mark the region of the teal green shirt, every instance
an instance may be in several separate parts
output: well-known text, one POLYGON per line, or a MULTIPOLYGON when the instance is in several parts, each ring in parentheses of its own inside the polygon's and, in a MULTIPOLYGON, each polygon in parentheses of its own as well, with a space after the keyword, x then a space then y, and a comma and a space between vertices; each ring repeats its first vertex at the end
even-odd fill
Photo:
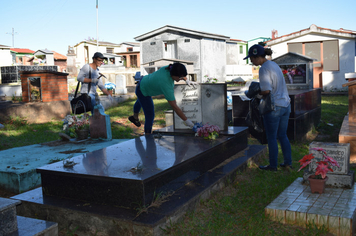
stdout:
POLYGON ((161 95, 163 94, 167 101, 173 101, 175 100, 174 91, 174 81, 170 75, 170 74, 169 70, 165 69, 169 66, 165 66, 163 67, 151 74, 147 75, 143 77, 140 83, 140 87, 141 91, 144 96, 156 96, 161 95))

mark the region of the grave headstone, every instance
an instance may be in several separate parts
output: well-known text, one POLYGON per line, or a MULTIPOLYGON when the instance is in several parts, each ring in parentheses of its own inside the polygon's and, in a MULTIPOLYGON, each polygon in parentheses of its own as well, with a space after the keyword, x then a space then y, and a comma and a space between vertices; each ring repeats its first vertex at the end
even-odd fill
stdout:
POLYGON ((316 142, 312 142, 309 147, 309 153, 312 153, 315 158, 314 158, 309 166, 308 172, 304 173, 304 180, 306 180, 310 173, 314 173, 317 165, 316 162, 323 160, 323 154, 319 151, 312 149, 315 148, 320 148, 324 149, 327 155, 331 157, 337 161, 340 167, 332 166, 333 172, 328 172, 327 176, 330 177, 329 178, 326 184, 330 186, 339 187, 344 187, 351 188, 354 183, 354 172, 349 170, 350 162, 350 143, 334 143, 316 142))
MULTIPOLYGON (((183 112, 193 123, 200 122, 204 124, 208 123, 212 125, 216 125, 222 130, 227 130, 228 125, 227 118, 227 89, 225 83, 207 84, 209 83, 204 84, 202 83, 198 85, 197 84, 196 88, 185 85, 175 85, 175 96, 177 103, 178 107, 180 107, 183 112)), ((173 120, 174 129, 189 129, 179 117, 178 115, 174 113, 174 122, 173 120)))
POLYGON ((116 85, 115 92, 117 94, 127 94, 126 81, 126 77, 123 75, 116 75, 115 81, 116 85))
POLYGON ((94 106, 94 110, 93 115, 89 118, 90 128, 90 138, 95 139, 113 140, 112 139, 112 133, 111 129, 110 116, 106 114, 105 115, 104 109, 101 104, 94 106))

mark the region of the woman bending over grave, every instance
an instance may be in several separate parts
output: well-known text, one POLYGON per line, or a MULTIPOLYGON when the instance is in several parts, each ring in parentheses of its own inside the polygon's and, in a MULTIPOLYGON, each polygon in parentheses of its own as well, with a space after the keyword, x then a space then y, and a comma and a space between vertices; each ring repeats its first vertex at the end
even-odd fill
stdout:
POLYGON ((261 65, 259 72, 261 95, 271 95, 274 101, 275 109, 262 115, 268 143, 269 157, 269 165, 259 167, 260 169, 265 170, 276 171, 278 163, 278 150, 277 137, 280 143, 284 159, 284 162, 279 165, 282 167, 291 167, 292 163, 291 154, 291 146, 287 135, 287 131, 289 116, 291 111, 290 100, 287 88, 282 71, 276 63, 265 58, 266 55, 272 55, 272 49, 266 49, 259 45, 253 45, 249 50, 248 56, 243 59, 250 58, 251 62, 256 66, 261 65))
MULTIPOLYGON (((80 92, 83 93, 87 93, 89 84, 90 82, 90 90, 88 95, 91 97, 91 101, 93 109, 96 104, 95 97, 96 91, 98 86, 103 93, 107 95, 111 103, 113 99, 104 85, 101 79, 102 75, 99 71, 99 67, 103 64, 103 60, 108 58, 103 56, 103 54, 99 52, 96 52, 92 58, 93 62, 89 64, 85 64, 81 69, 77 77, 77 80, 82 83, 81 89, 80 92)), ((92 111, 92 115, 94 113, 93 112, 94 108, 92 111)))
POLYGON ((191 120, 188 119, 182 111, 177 105, 174 94, 174 81, 179 82, 180 80, 184 80, 188 86, 194 86, 195 88, 196 83, 187 79, 187 72, 186 68, 183 64, 179 63, 175 63, 167 66, 162 67, 158 70, 151 74, 144 76, 139 82, 136 87, 137 100, 134 105, 133 110, 133 115, 128 118, 132 123, 139 127, 141 126, 138 115, 142 107, 145 117, 145 123, 144 130, 145 134, 151 134, 155 115, 154 110, 154 104, 152 98, 152 96, 164 95, 166 99, 171 106, 175 113, 183 120, 185 125, 192 128, 194 125, 191 120))

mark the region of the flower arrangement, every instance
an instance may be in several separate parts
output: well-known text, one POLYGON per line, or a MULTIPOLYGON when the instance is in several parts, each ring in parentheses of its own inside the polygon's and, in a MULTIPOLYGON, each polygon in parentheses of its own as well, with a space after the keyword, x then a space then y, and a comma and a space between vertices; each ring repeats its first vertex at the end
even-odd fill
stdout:
MULTIPOLYGON (((333 157, 327 156, 327 155, 326 151, 322 148, 311 148, 311 150, 315 150, 321 153, 322 155, 322 160, 316 162, 317 166, 314 174, 316 179, 325 179, 328 172, 333 172, 331 166, 335 166, 340 167, 337 161, 332 158, 333 157)), ((299 161, 301 166, 299 170, 297 171, 299 171, 310 164, 315 157, 314 157, 313 153, 309 153, 311 154, 306 155, 300 160, 299 161)))
POLYGON ((195 132, 195 136, 203 137, 205 139, 215 140, 219 135, 220 129, 218 126, 214 125, 209 125, 207 122, 204 126, 202 123, 195 123, 193 130, 195 132))
POLYGON ((112 90, 116 88, 116 85, 115 84, 111 82, 106 82, 108 83, 104 83, 106 84, 104 85, 107 90, 112 90))
POLYGON ((205 75, 204 78, 206 78, 205 84, 206 83, 217 83, 218 81, 216 78, 210 77, 207 75, 205 75))
POLYGON ((72 137, 75 137, 75 131, 78 130, 82 130, 89 129, 89 114, 85 113, 81 115, 67 115, 63 120, 63 129, 66 133, 67 134, 72 137))
POLYGON ((293 65, 283 66, 284 65, 280 66, 283 74, 286 79, 288 79, 289 83, 291 84, 295 83, 294 78, 296 76, 301 76, 305 78, 306 74, 305 67, 304 65, 293 65))

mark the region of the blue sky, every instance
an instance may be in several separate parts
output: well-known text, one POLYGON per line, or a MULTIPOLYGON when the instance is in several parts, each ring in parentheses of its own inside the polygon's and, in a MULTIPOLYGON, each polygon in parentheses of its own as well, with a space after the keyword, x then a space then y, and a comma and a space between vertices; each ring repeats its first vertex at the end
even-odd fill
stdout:
MULTIPOLYGON (((168 0, 128 0, 124 1, 118 0, 98 0, 99 41, 106 41, 114 43, 135 42, 134 38, 138 36, 166 25, 171 25, 184 28, 228 36, 232 39, 239 39, 247 41, 259 37, 270 37, 273 29, 278 30, 278 35, 280 36, 304 29, 309 28, 312 23, 325 28, 336 29, 342 28, 356 31, 356 18, 355 14, 356 0, 305 0, 293 1, 283 0, 258 1, 252 0, 248 1, 228 0, 213 1, 201 0, 182 0, 178 1, 168 0)), ((96 38, 97 30, 96 24, 97 20, 96 0, 48 0, 44 1, 16 0, 7 1, 1 0, 0 15, 1 19, 0 30, 0 44, 12 47, 13 39, 11 32, 14 27, 14 47, 19 48, 28 48, 35 51, 39 49, 48 49, 66 55, 68 46, 72 46, 90 37, 96 38)))

